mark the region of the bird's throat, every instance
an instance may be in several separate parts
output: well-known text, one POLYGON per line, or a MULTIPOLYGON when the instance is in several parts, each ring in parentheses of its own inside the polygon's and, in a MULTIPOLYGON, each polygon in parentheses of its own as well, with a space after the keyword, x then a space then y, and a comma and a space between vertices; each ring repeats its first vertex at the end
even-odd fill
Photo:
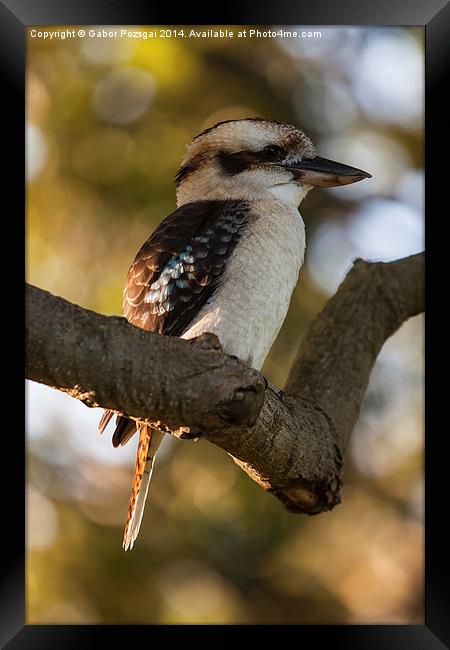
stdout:
POLYGON ((280 183, 268 188, 268 191, 272 197, 289 205, 295 208, 297 208, 311 188, 311 186, 302 184, 295 182, 290 182, 286 183, 280 183))

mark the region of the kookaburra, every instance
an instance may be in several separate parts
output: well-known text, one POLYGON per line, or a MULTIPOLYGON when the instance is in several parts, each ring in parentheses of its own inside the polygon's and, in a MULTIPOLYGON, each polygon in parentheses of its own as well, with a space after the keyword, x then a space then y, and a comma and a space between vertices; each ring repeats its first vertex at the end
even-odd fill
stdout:
MULTIPOLYGON (((138 252, 128 274, 123 296, 123 313, 129 322, 145 330, 188 339, 209 331, 217 335, 226 353, 234 355, 253 368, 260 369, 284 321, 304 257, 305 245, 305 228, 298 206, 313 186, 330 187, 353 183, 371 176, 365 171, 319 157, 313 144, 303 132, 291 125, 268 119, 249 118, 221 122, 197 135, 188 146, 176 177, 177 209, 164 219, 138 252)), ((123 544, 125 550, 132 547, 138 534, 156 453, 164 434, 150 425, 137 423, 124 416, 117 416, 113 446, 124 445, 138 429, 140 437, 123 544)), ((105 411, 99 426, 100 431, 104 430, 114 412, 105 411)))

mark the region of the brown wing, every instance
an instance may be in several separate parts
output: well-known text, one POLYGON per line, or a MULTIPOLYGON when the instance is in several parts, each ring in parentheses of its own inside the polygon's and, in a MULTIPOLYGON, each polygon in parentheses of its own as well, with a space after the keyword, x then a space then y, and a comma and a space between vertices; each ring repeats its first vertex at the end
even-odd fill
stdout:
POLYGON ((146 330, 179 337, 213 293, 224 270, 228 259, 237 242, 248 215, 248 206, 244 202, 230 201, 209 201, 188 204, 180 207, 165 219, 139 251, 129 271, 123 299, 123 314, 132 323, 146 330))

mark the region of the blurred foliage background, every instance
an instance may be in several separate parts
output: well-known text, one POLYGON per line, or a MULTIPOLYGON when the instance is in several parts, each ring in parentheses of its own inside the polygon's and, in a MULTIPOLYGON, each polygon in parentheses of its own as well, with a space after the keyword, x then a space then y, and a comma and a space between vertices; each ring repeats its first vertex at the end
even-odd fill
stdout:
MULTIPOLYGON (((421 28, 320 28, 320 39, 88 39, 44 40, 28 37, 27 114, 27 281, 87 308, 110 314, 120 314, 125 275, 138 249, 161 220, 176 207, 173 178, 187 142, 198 132, 220 120, 252 116, 270 117, 298 125, 313 139, 321 155, 371 171, 372 180, 341 188, 312 191, 300 208, 307 227, 307 256, 288 316, 263 369, 267 377, 281 387, 307 325, 336 289, 355 257, 388 261, 423 249, 423 32, 421 28)), ((423 621, 423 495, 422 491, 423 417, 423 320, 418 316, 405 324, 384 346, 372 375, 363 409, 348 451, 343 503, 332 512, 313 517, 290 515, 250 480, 224 452, 205 442, 180 442, 167 437, 160 452, 141 532, 133 552, 123 553, 121 543, 137 440, 115 451, 108 433, 100 438, 96 429, 101 410, 93 410, 55 390, 27 381, 27 623, 415 623, 423 621)))

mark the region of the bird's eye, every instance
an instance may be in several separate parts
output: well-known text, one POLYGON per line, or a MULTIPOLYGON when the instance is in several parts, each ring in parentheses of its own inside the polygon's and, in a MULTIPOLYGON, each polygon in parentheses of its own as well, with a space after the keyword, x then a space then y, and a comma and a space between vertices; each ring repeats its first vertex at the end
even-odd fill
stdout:
POLYGON ((281 160, 285 157, 285 153, 283 149, 276 145, 268 145, 261 150, 261 153, 264 159, 271 162, 276 162, 281 160))

